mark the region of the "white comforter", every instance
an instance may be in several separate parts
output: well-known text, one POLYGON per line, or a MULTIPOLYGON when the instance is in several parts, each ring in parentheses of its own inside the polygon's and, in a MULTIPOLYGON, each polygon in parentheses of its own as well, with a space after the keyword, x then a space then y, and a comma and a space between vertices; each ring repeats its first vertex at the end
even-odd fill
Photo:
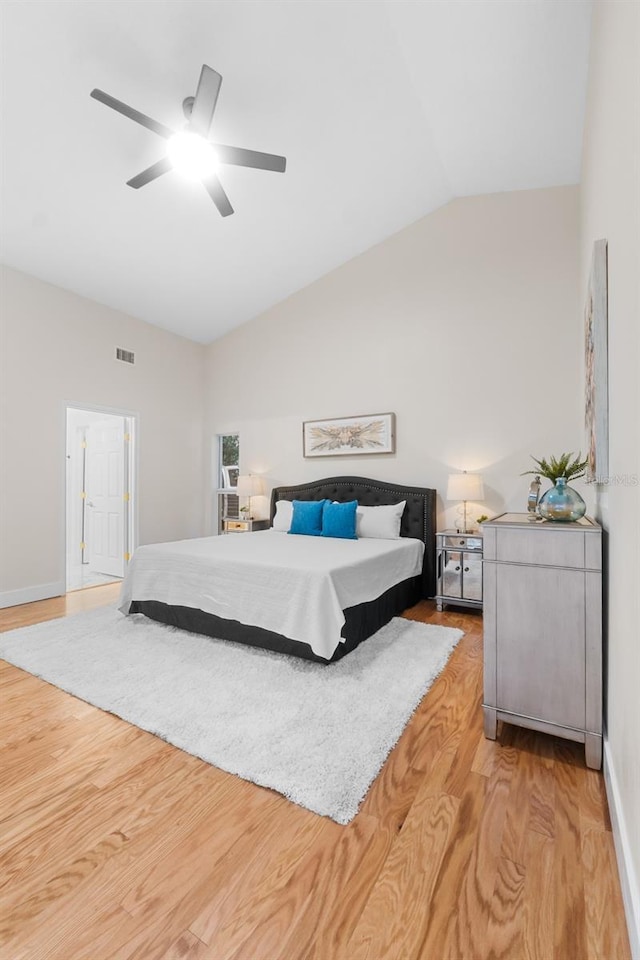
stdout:
POLYGON ((340 632, 345 620, 342 609, 377 598, 392 586, 421 572, 424 543, 407 537, 396 540, 367 539, 349 540, 291 535, 269 530, 142 546, 135 552, 122 587, 119 609, 126 615, 132 601, 156 600, 171 605, 186 606, 275 632, 308 644, 317 655, 329 659, 341 640, 340 632))

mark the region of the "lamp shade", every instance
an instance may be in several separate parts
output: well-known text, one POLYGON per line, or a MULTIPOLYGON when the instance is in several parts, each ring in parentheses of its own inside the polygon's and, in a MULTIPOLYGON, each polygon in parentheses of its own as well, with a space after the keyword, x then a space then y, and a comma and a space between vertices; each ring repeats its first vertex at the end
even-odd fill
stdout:
POLYGON ((447 500, 456 501, 469 501, 478 502, 484 500, 484 492, 482 475, 476 474, 469 474, 465 472, 463 473, 449 475, 447 490, 447 500))
POLYGON ((244 498, 261 495, 263 490, 262 481, 260 477, 255 475, 240 475, 237 481, 237 496, 244 498))

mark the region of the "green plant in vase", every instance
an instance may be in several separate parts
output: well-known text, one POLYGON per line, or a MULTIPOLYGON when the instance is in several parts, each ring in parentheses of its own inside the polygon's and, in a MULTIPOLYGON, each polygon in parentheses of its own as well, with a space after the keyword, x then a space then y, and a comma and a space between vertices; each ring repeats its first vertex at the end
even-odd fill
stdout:
POLYGON ((547 459, 531 457, 537 465, 537 469, 524 472, 522 475, 532 474, 542 476, 553 482, 553 487, 545 492, 540 499, 537 509, 540 516, 547 520, 566 522, 576 522, 586 513, 586 505, 579 493, 567 485, 568 480, 575 480, 584 476, 588 460, 582 461, 580 452, 575 459, 572 453, 562 453, 559 457, 551 456, 547 459))
POLYGON ((550 456, 548 460, 544 458, 540 459, 531 456, 531 459, 538 465, 536 470, 525 471, 522 475, 534 474, 535 475, 540 475, 550 480, 554 485, 558 478, 563 477, 568 481, 574 479, 578 479, 584 476, 588 460, 580 461, 581 453, 572 461, 573 453, 563 453, 558 457, 550 456))

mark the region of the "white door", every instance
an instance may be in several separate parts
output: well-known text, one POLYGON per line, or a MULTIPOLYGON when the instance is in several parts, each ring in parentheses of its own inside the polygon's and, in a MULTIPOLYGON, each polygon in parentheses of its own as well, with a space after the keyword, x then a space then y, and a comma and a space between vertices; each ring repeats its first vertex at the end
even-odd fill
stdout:
POLYGON ((120 577, 124 576, 125 483, 124 418, 111 417, 107 420, 91 424, 87 429, 86 465, 87 471, 85 488, 86 496, 87 541, 89 557, 89 569, 94 572, 120 577))

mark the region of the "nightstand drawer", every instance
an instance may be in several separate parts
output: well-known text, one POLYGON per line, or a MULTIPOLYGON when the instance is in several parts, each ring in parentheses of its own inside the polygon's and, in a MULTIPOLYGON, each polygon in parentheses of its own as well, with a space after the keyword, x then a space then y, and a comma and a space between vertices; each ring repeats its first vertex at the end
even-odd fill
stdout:
POLYGON ((222 520, 222 531, 224 534, 231 533, 252 532, 269 529, 269 521, 252 518, 243 519, 241 518, 232 518, 224 517, 222 520))
POLYGON ((251 526, 250 522, 238 520, 224 520, 224 528, 225 532, 246 532, 250 530, 251 526))
POLYGON ((443 538, 443 546, 448 549, 475 551, 482 552, 483 546, 483 539, 479 537, 467 535, 445 535, 443 538))

